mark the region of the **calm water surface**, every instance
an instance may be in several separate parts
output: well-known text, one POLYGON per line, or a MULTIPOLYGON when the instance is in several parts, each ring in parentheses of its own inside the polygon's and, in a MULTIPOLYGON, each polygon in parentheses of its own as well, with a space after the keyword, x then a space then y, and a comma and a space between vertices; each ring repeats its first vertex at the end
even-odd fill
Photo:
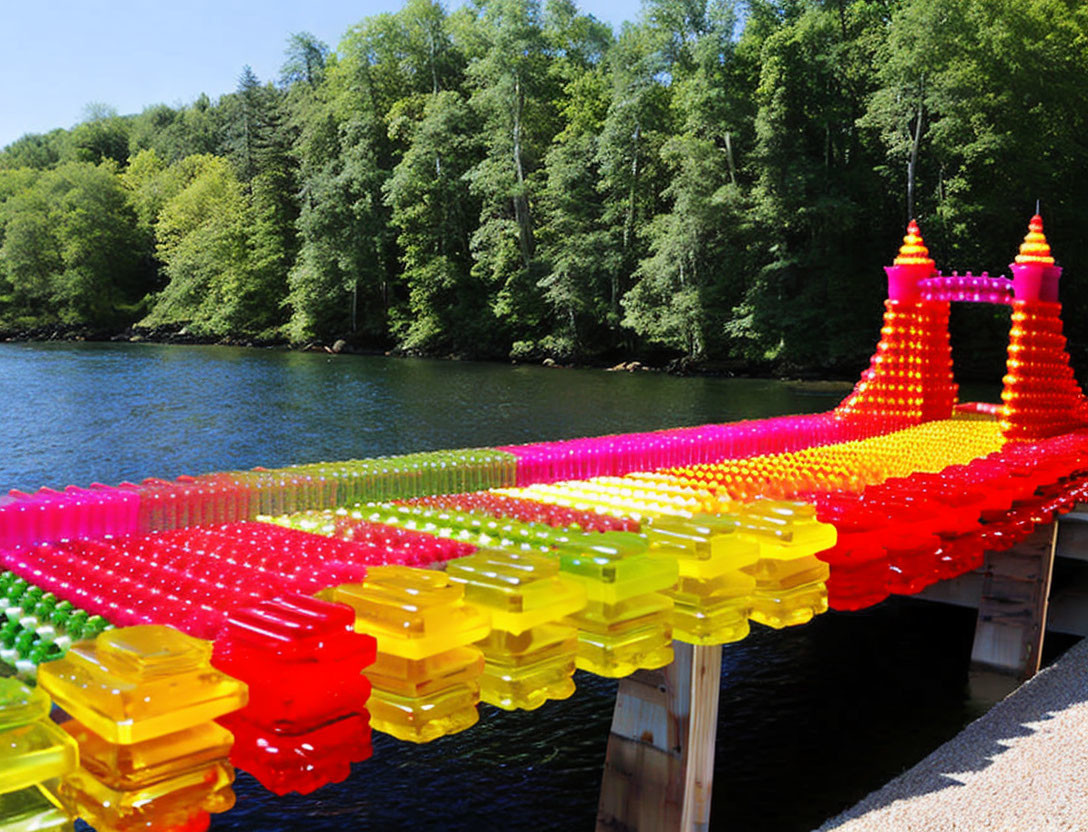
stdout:
MULTIPOLYGON (((0 489, 106 482, 454 447, 469 447, 679 426, 829 409, 845 391, 813 395, 777 381, 680 378, 658 375, 202 347, 143 345, 2 344, 0 348, 0 408, 5 440, 0 456, 0 489)), ((711 826, 725 830, 809 830, 921 758, 978 713, 964 691, 975 613, 900 600, 861 613, 824 615, 805 627, 778 632, 755 627, 751 637, 725 649, 711 826)), ((375 734, 373 759, 357 766, 350 780, 306 797, 275 798, 240 772, 235 810, 213 819, 214 830, 464 829, 592 830, 616 683, 579 673, 576 695, 533 712, 509 714, 484 705, 476 728, 420 747, 375 734)))

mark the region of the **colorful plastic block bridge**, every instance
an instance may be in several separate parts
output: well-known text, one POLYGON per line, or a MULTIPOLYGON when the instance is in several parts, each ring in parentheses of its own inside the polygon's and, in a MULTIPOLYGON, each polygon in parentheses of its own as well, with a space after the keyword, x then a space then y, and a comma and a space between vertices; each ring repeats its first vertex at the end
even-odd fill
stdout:
POLYGON ((0 656, 39 688, 0 679, 0 729, 17 736, 0 771, 7 822, 61 828, 78 813, 102 830, 146 828, 198 830, 231 804, 232 763, 245 768, 275 793, 306 792, 348 776, 349 765, 370 756, 370 729, 421 743, 474 725, 480 700, 505 709, 530 709, 573 694, 575 667, 612 678, 669 664, 674 640, 708 646, 744 639, 752 622, 776 628, 799 625, 830 608, 859 609, 980 567, 984 551, 1008 548, 1088 494, 1088 403, 1074 380, 1062 331, 1056 267, 1037 215, 1011 267, 1012 278, 938 273, 914 221, 892 266, 881 338, 870 365, 850 395, 830 413, 534 444, 257 470, 12 494, 0 501, 0 656), (959 404, 947 329, 952 301, 1011 305, 1007 370, 1000 404, 959 404), (58 731, 45 719, 49 695, 73 718, 58 731))

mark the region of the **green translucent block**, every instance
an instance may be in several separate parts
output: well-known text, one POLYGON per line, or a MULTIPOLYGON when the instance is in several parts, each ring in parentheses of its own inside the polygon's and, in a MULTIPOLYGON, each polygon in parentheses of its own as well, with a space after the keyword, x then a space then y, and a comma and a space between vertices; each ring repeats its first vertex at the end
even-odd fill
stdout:
POLYGON ((40 666, 38 682, 68 714, 109 742, 130 744, 178 732, 244 707, 248 700, 247 685, 215 670, 209 663, 212 645, 165 626, 145 625, 105 631, 93 641, 75 644, 65 657, 40 666))
POLYGON ((44 691, 30 687, 15 679, 5 677, 0 679, 0 793, 16 792, 65 775, 77 766, 77 745, 48 718, 50 700, 44 691))
POLYGON ((0 832, 70 832, 74 828, 72 815, 63 806, 58 795, 60 786, 59 781, 55 780, 0 794, 0 832))
POLYGON ((557 620, 580 609, 586 602, 585 591, 577 584, 560 576, 560 563, 556 558, 534 553, 513 552, 491 549, 480 549, 471 555, 447 562, 446 573, 452 582, 463 585, 465 601, 484 610, 490 615, 493 628, 514 633, 519 633, 541 624, 557 620))
POLYGON ((42 689, 32 688, 11 678, 0 678, 0 731, 25 725, 31 722, 48 718, 51 706, 51 699, 42 689))
POLYGON ((677 559, 650 553, 625 556, 619 554, 611 547, 575 545, 561 547, 560 569, 564 575, 579 582, 590 601, 614 604, 645 594, 657 592, 672 587, 679 578, 677 559))
POLYGON ((378 651, 410 659, 419 659, 458 647, 466 646, 486 636, 491 627, 486 614, 463 603, 463 586, 452 583, 444 572, 404 566, 382 566, 369 569, 365 582, 334 587, 328 594, 328 599, 351 606, 356 612, 356 630, 376 637, 378 651))

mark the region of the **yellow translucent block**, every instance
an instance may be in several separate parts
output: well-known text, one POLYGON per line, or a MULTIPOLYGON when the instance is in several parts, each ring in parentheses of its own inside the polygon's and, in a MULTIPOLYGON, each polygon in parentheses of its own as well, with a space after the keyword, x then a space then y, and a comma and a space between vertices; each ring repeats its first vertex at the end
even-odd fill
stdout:
POLYGON ((572 679, 578 645, 577 630, 571 625, 546 624, 516 634, 494 629, 487 639, 479 643, 486 660, 484 673, 480 680, 482 700, 505 710, 523 709, 531 710, 541 706, 548 699, 566 699, 576 690, 572 679))
POLYGON ((759 542, 764 557, 805 557, 835 546, 837 534, 833 525, 816 521, 815 507, 806 503, 783 501, 759 500, 745 506, 741 518, 741 534, 759 542))
POLYGON ((92 774, 105 785, 115 789, 128 791, 189 772, 229 758, 233 742, 232 733, 214 722, 209 722, 175 733, 133 744, 119 744, 106 741, 74 719, 63 724, 62 729, 79 744, 81 767, 92 774))
POLYGON ((484 668, 484 656, 477 647, 460 647, 419 660, 406 659, 392 654, 379 653, 374 663, 366 668, 366 675, 375 689, 410 698, 423 697, 459 685, 476 684, 484 668))
POLYGON ((465 601, 489 613, 493 629, 519 633, 548 622, 557 620, 580 609, 586 602, 586 591, 575 581, 560 577, 560 563, 556 558, 540 554, 481 549, 471 555, 447 562, 446 573, 452 582, 464 585, 465 601))
POLYGON ((826 583, 829 572, 828 564, 813 556, 787 560, 762 560, 747 570, 756 580, 756 587, 751 596, 752 604, 751 620, 776 628, 806 623, 816 615, 828 610, 826 583))
POLYGON ((670 554, 677 558, 679 575, 683 577, 712 578, 724 572, 737 570, 755 563, 760 558, 760 546, 757 542, 740 534, 734 524, 712 524, 694 521, 658 523, 646 527, 645 534, 653 550, 670 554))
POLYGON ((132 790, 120 790, 109 787, 81 768, 64 780, 61 787, 61 799, 98 832, 134 832, 138 830, 166 830, 190 824, 202 815, 225 812, 234 806, 235 797, 231 787, 234 777, 234 770, 227 763, 217 763, 210 766, 168 779, 146 787, 132 790))
POLYGON ((109 742, 131 744, 184 730, 245 706, 248 700, 247 685, 214 669, 209 663, 212 644, 164 626, 144 625, 105 631, 93 641, 76 643, 63 658, 41 665, 37 681, 69 715, 109 742))
POLYGON ((561 555, 560 568, 564 576, 578 581, 585 591, 588 601, 615 604, 627 599, 669 588, 675 584, 680 572, 675 558, 652 553, 625 555, 617 547, 609 545, 588 546, 579 541, 558 544, 557 548, 561 555))
POLYGON ((522 668, 519 675, 513 676, 502 673, 499 668, 489 668, 480 679, 482 701, 505 710, 534 710, 550 700, 561 700, 569 698, 576 689, 572 678, 575 667, 575 659, 573 655, 569 660, 561 663, 548 662, 522 668))
POLYGON ((748 618, 751 611, 752 595, 756 587, 756 579, 751 575, 737 570, 721 574, 710 580, 682 577, 674 589, 666 593, 674 601, 673 620, 673 634, 676 639, 687 643, 703 645, 728 643, 743 639, 749 632, 748 618))
POLYGON ((648 594, 613 604, 591 601, 584 610, 570 617, 569 622, 578 628, 578 651, 576 662, 578 668, 603 676, 615 678, 628 675, 638 669, 656 669, 672 662, 672 600, 658 593, 648 594))
POLYGON ((0 794, 24 790, 44 781, 60 777, 74 769, 78 760, 76 744, 49 719, 50 699, 41 688, 32 688, 13 678, 3 677, 0 681, 0 724, 6 726, 0 732, 0 794))
POLYGON ((406 697, 374 688, 367 705, 371 718, 370 723, 373 730, 380 731, 402 740, 420 743, 428 742, 443 736, 460 732, 476 724, 479 718, 476 706, 480 698, 479 686, 475 684, 460 684, 422 697, 406 697))
POLYGON ((10 792, 0 793, 0 832, 70 832, 74 828, 72 814, 63 807, 57 794, 59 787, 59 781, 54 780, 10 792))
POLYGON ((491 627, 487 614, 463 602, 463 586, 451 582, 445 572, 402 566, 370 567, 365 582, 334 587, 328 595, 330 600, 351 606, 356 612, 355 630, 376 637, 378 651, 412 659, 419 659, 476 642, 485 636, 491 627))

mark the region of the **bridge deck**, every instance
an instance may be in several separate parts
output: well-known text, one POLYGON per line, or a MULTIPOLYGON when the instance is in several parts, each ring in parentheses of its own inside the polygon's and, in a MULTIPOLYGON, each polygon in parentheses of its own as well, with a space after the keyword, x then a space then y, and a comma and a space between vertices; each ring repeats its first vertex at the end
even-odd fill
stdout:
POLYGON ((922 830, 1008 832, 1088 829, 1088 718, 1088 641, 1083 641, 920 763, 823 826, 819 832, 918 832, 922 830))

